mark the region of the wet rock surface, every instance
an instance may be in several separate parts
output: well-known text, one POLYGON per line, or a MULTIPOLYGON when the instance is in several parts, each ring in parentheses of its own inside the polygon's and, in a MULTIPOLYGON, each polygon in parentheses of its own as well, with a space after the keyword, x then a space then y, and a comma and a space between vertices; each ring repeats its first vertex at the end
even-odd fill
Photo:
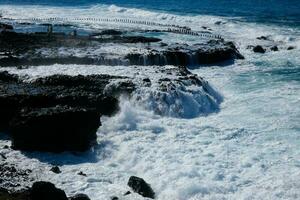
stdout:
POLYGON ((52 151, 56 152, 68 150, 77 150, 82 151, 87 150, 96 137, 95 133, 100 125, 100 115, 111 115, 118 110, 118 95, 125 93, 130 94, 134 89, 134 84, 123 77, 114 77, 106 75, 76 76, 56 75, 38 79, 32 82, 27 82, 20 80, 17 76, 8 74, 7 72, 0 72, 0 107, 3 115, 1 115, 0 130, 9 132, 12 137, 14 149, 52 151), (115 87, 111 90, 106 90, 110 80, 121 79, 120 84, 115 87))
POLYGON ((253 46, 253 51, 256 53, 265 53, 266 51, 262 46, 258 45, 254 47, 253 46))
POLYGON ((19 187, 20 188, 23 188, 28 185, 26 184, 34 179, 32 175, 32 170, 28 169, 21 169, 17 167, 17 166, 6 161, 6 159, 1 161, 1 159, 0 158, 1 163, 0 164, 0 188, 4 188, 10 191, 17 191, 19 187))
POLYGON ((32 151, 49 151, 53 152, 70 151, 84 151, 88 149, 96 139, 96 132, 100 124, 100 113, 95 110, 76 108, 64 106, 56 106, 56 107, 33 109, 24 109, 19 112, 10 123, 10 133, 12 137, 12 147, 16 149, 32 151))
POLYGON ((90 199, 87 195, 83 194, 79 194, 68 198, 66 194, 63 190, 60 189, 55 187, 55 185, 49 182, 40 181, 38 182, 34 182, 31 188, 18 191, 9 191, 5 189, 1 188, 0 189, 0 199, 3 200, 90 200, 90 199))
POLYGON ((176 43, 172 44, 161 45, 161 39, 141 36, 127 36, 116 30, 106 30, 99 33, 94 33, 89 36, 72 36, 61 33, 54 33, 50 34, 44 33, 30 33, 30 34, 10 32, 1 32, 0 35, 0 66, 18 66, 41 65, 49 65, 57 63, 62 64, 86 64, 109 65, 182 65, 192 65, 211 64, 225 61, 244 58, 232 42, 227 42, 222 39, 208 41, 193 45, 181 44, 176 43), (114 47, 114 51, 110 50, 114 47), (121 48, 121 51, 116 50, 121 48))
POLYGON ((154 199, 155 198, 155 194, 153 190, 149 184, 147 183, 141 178, 135 176, 131 176, 128 182, 128 186, 135 192, 141 195, 141 196, 154 199))

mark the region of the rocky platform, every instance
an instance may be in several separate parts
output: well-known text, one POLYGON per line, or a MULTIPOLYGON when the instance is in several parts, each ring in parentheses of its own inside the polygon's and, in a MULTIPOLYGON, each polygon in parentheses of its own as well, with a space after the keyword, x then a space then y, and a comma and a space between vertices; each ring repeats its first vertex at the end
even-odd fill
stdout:
POLYGON ((56 152, 70 150, 82 151, 87 150, 96 137, 95 133, 100 125, 100 115, 111 115, 118 110, 118 95, 123 93, 130 94, 134 89, 134 84, 125 77, 116 77, 105 75, 79 76, 71 77, 72 76, 56 75, 38 79, 32 82, 25 82, 15 75, 8 74, 7 72, 0 72, 0 110, 1 108, 0 130, 10 133, 13 141, 12 146, 17 149, 28 150, 53 151, 56 152), (118 86, 108 90, 106 87, 111 81, 116 79, 120 80, 118 86))
POLYGON ((168 44, 161 42, 161 39, 151 37, 122 35, 122 32, 116 35, 116 31, 110 30, 105 32, 105 35, 101 32, 97 34, 94 33, 87 36, 68 35, 64 33, 54 33, 50 34, 44 33, 21 33, 2 31, 0 34, 0 66, 23 66, 60 64, 86 64, 109 65, 173 65, 182 66, 194 65, 209 64, 231 60, 244 58, 239 52, 232 42, 227 42, 222 39, 205 41, 197 44, 184 44, 174 43, 168 44))

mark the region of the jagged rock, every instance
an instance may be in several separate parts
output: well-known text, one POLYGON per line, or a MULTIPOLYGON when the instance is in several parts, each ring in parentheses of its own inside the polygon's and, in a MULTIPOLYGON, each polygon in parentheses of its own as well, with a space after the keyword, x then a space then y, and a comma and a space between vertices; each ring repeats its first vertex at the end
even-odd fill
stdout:
POLYGON ((77 174, 81 176, 85 176, 86 178, 87 174, 86 174, 81 171, 77 173, 77 174))
POLYGON ((4 188, 0 188, 0 200, 90 200, 90 199, 87 195, 83 194, 78 194, 73 197, 67 198, 67 197, 64 191, 55 187, 55 185, 49 182, 39 181, 41 182, 37 182, 33 183, 32 187, 18 191, 10 191, 4 188))
POLYGON ((258 45, 254 47, 253 46, 253 51, 256 53, 265 53, 266 51, 262 46, 258 45))
POLYGON ((214 41, 212 40, 205 44, 197 44, 192 46, 184 45, 183 46, 177 45, 169 45, 168 49, 160 51, 153 51, 148 54, 133 53, 125 56, 126 59, 128 59, 130 64, 135 65, 166 65, 185 66, 192 65, 209 64, 221 62, 229 60, 240 59, 245 59, 238 51, 234 44, 230 42, 214 41))
POLYGON ((52 171, 52 172, 57 174, 61 173, 61 171, 59 167, 57 166, 55 166, 51 168, 50 171, 52 171))
POLYGON ((128 186, 135 192, 139 194, 144 197, 152 198, 153 199, 155 198, 155 194, 154 192, 148 183, 147 183, 141 178, 133 176, 131 176, 128 182, 128 186))
POLYGON ((245 58, 239 52, 233 43, 222 40, 213 40, 199 44, 190 45, 182 44, 168 44, 160 43, 157 45, 148 46, 141 51, 133 51, 115 52, 112 54, 107 53, 103 47, 109 42, 119 46, 115 48, 128 48, 128 45, 121 45, 124 43, 132 43, 131 47, 141 48, 135 43, 153 43, 161 41, 160 39, 140 36, 125 36, 114 35, 110 37, 100 37, 96 36, 86 37, 82 36, 78 37, 63 36, 55 34, 49 38, 47 35, 40 34, 0 33, 0 52, 10 52, 9 56, 0 57, 0 66, 17 66, 40 65, 49 65, 57 63, 62 64, 85 64, 108 65, 186 65, 192 65, 207 64, 245 58), (63 55, 57 53, 59 48, 67 48, 63 55), (83 55, 77 57, 73 56, 79 52, 83 55), (47 54, 41 54, 41 51, 47 51, 47 54), (104 49, 103 53, 100 49, 104 49))
POLYGON ((259 40, 269 40, 269 36, 261 36, 256 38, 259 40))
POLYGON ((123 77, 110 76, 106 75, 76 76, 72 76, 56 75, 44 78, 37 79, 36 81, 29 83, 21 81, 16 76, 8 74, 7 72, 0 72, 0 107, 2 115, 0 115, 0 130, 8 130, 10 121, 17 115, 22 108, 42 108, 53 107, 57 105, 73 107, 77 107, 90 109, 94 109, 102 115, 111 115, 118 110, 118 103, 117 96, 123 93, 130 94, 135 88, 134 84, 123 77), (119 85, 110 90, 105 90, 110 81, 116 79, 121 80, 119 85))
POLYGON ((32 187, 30 191, 30 200, 68 200, 68 199, 64 191, 60 189, 56 188, 54 184, 47 182, 35 182, 32 187))
POLYGON ((1 161, 0 164, 0 188, 4 188, 10 191, 15 191, 19 189, 17 188, 24 188, 32 178, 31 175, 32 171, 29 169, 20 169, 16 166, 7 162, 3 161, 1 161))
POLYGON ((90 199, 87 195, 83 194, 76 194, 76 195, 68 199, 71 200, 90 200, 90 199))
POLYGON ((277 46, 274 46, 270 48, 272 51, 278 51, 279 50, 277 46))
POLYGON ((126 196, 132 193, 130 191, 126 191, 128 192, 124 193, 124 196, 126 196))
POLYGON ((89 109, 66 107, 68 106, 56 106, 56 107, 33 109, 23 109, 10 123, 10 131, 12 138, 12 147, 16 149, 34 151, 49 151, 53 152, 70 151, 86 151, 96 139, 96 132, 100 124, 100 113, 94 110, 89 109))

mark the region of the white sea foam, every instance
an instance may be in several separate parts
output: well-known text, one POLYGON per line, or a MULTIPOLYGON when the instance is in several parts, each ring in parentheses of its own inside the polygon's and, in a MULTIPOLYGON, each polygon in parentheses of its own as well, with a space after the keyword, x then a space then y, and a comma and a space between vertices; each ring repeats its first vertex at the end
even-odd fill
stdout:
MULTIPOLYGON (((202 86, 194 83, 185 76, 186 80, 179 81, 178 67, 170 66, 116 66, 70 65, 59 65, 57 64, 52 66, 44 66, 32 67, 25 69, 20 69, 8 67, 0 70, 5 70, 11 73, 15 73, 21 76, 26 77, 28 81, 41 77, 57 74, 76 75, 105 74, 130 77, 137 86, 137 88, 133 93, 131 100, 149 110, 164 116, 168 116, 190 118, 208 114, 217 111, 222 100, 222 96, 215 91, 212 86, 200 78, 202 86), (142 81, 147 78, 150 80, 150 83, 142 81), (168 81, 164 81, 164 79, 168 79, 168 81), (170 73, 166 73, 167 70, 170 73)), ((120 81, 116 80, 107 85, 107 90, 108 90, 120 81)))

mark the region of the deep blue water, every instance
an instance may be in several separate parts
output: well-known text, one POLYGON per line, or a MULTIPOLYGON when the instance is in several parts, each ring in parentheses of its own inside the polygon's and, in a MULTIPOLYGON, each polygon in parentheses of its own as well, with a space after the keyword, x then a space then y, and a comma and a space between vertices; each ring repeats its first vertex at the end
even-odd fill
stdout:
POLYGON ((296 27, 300 27, 300 0, 76 0, 78 1, 70 0, 0 0, 0 4, 27 4, 32 5, 37 4, 41 5, 62 6, 89 6, 97 4, 114 4, 118 6, 139 8, 151 10, 156 10, 170 12, 185 15, 185 14, 194 15, 204 14, 211 15, 234 17, 239 17, 243 20, 252 22, 265 23, 269 23, 296 27))

